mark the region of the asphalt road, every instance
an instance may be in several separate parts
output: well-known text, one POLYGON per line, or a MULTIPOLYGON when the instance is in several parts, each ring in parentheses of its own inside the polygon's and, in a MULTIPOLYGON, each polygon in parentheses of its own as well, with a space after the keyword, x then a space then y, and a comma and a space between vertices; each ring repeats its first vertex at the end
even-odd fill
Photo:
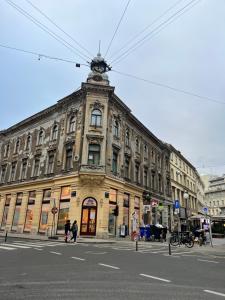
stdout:
POLYGON ((113 299, 123 300, 130 299, 170 299, 175 300, 180 299, 184 300, 193 299, 220 299, 225 298, 225 258, 213 256, 213 254, 207 255, 196 254, 194 250, 180 249, 171 256, 167 256, 166 250, 159 244, 141 252, 134 252, 135 248, 125 244, 106 245, 96 244, 67 244, 41 241, 15 240, 11 239, 7 244, 0 240, 0 299, 4 300, 31 299, 113 299))

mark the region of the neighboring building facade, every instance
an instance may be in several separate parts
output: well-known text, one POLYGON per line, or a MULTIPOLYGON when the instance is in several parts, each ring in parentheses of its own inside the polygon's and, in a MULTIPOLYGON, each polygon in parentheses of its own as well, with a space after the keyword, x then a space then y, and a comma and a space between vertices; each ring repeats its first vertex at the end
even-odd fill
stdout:
POLYGON ((86 83, 82 83, 81 89, 60 100, 54 105, 5 130, 0 132, 0 230, 9 230, 34 234, 63 234, 66 219, 77 220, 80 236, 93 236, 106 238, 111 235, 119 235, 119 229, 121 225, 125 225, 126 234, 130 234, 135 228, 134 224, 151 223, 163 223, 169 226, 171 221, 172 204, 171 199, 170 167, 169 163, 170 151, 169 147, 155 136, 139 121, 132 114, 130 110, 114 93, 114 87, 110 86, 106 73, 100 70, 105 61, 99 56, 92 61, 95 65, 89 75, 86 83), (151 202, 160 204, 162 209, 152 208, 151 202), (151 195, 150 199, 145 198, 143 207, 143 194, 147 192, 151 195), (51 211, 53 207, 56 214, 54 216, 51 211))
POLYGON ((217 177, 216 177, 209 179, 209 182, 208 189, 205 193, 205 202, 209 209, 209 214, 212 216, 221 216, 221 215, 225 216, 225 175, 217 177))
POLYGON ((179 202, 179 206, 180 206, 179 210, 174 210, 174 225, 176 229, 187 228, 188 223, 188 219, 192 216, 197 215, 199 207, 197 193, 197 184, 199 177, 197 172, 194 166, 177 150, 171 145, 168 145, 171 151, 170 160, 171 185, 172 189, 172 199, 174 203, 177 199, 179 202), (185 200, 185 194, 187 194, 186 198, 185 200))

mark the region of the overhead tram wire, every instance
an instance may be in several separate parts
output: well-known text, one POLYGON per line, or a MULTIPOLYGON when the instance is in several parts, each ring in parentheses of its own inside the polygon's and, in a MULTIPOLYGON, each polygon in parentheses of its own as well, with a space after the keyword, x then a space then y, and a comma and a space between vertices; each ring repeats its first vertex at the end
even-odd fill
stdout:
POLYGON ((120 49, 113 53, 109 59, 112 59, 115 55, 119 53, 130 44, 138 37, 142 34, 159 20, 180 3, 184 0, 178 0, 176 3, 169 7, 166 11, 156 18, 148 25, 143 29, 140 31, 125 43, 120 49))
POLYGON ((127 4, 126 5, 122 15, 117 26, 115 31, 109 44, 105 54, 104 56, 105 58, 108 53, 114 39, 116 35, 118 30, 123 18, 124 18, 124 16, 131 1, 132 0, 128 0, 127 4))
POLYGON ((5 0, 8 4, 14 8, 36 25, 51 36, 56 40, 63 45, 72 52, 78 56, 83 60, 86 62, 87 62, 85 56, 88 58, 85 54, 79 54, 76 52, 81 52, 81 51, 77 49, 72 45, 62 38, 57 34, 52 31, 46 26, 33 17, 28 13, 20 7, 13 2, 9 0, 5 0))
POLYGON ((111 64, 115 64, 118 60, 124 56, 126 57, 128 55, 142 45, 151 38, 151 35, 161 28, 163 26, 164 26, 163 28, 167 27, 170 24, 175 20, 174 16, 175 17, 179 14, 180 17, 183 13, 180 12, 184 11, 184 9, 186 13, 189 9, 186 9, 192 4, 194 5, 189 8, 191 8, 201 1, 202 0, 191 0, 190 2, 180 9, 173 14, 167 19, 160 24, 149 33, 144 36, 143 38, 138 41, 132 46, 112 61, 111 64), (170 19, 172 21, 169 23, 170 19), (195 2, 197 3, 194 3, 195 2))
POLYGON ((142 41, 142 43, 133 48, 124 55, 119 59, 115 62, 114 61, 114 65, 116 65, 128 56, 128 55, 141 46, 146 42, 150 40, 160 33, 162 30, 175 21, 184 14, 191 9, 201 1, 202 0, 196 0, 198 1, 194 3, 189 7, 185 10, 180 13, 180 14, 176 16, 171 20, 165 24, 157 30, 151 35, 150 36, 147 40, 142 41))
POLYGON ((81 44, 73 37, 69 34, 63 29, 59 26, 50 18, 42 11, 30 1, 28 0, 24 0, 28 3, 43 16, 58 29, 62 32, 68 37, 81 48, 89 54, 90 56, 89 58, 93 57, 94 55, 91 53, 81 44))
POLYGON ((34 55, 38 57, 38 59, 43 58, 59 61, 65 62, 73 64, 82 66, 86 66, 89 67, 89 65, 85 64, 78 63, 78 62, 66 59, 61 58, 48 55, 31 51, 23 49, 13 47, 1 44, 0 43, 0 47, 16 51, 28 54, 34 55))
POLYGON ((169 85, 153 81, 139 77, 136 76, 131 74, 125 73, 115 70, 112 69, 111 71, 114 72, 123 76, 125 76, 141 81, 145 82, 149 84, 165 88, 169 89, 173 91, 177 92, 190 96, 203 100, 207 100, 208 101, 217 103, 225 105, 225 102, 208 97, 204 96, 191 92, 181 89, 170 86, 169 85))

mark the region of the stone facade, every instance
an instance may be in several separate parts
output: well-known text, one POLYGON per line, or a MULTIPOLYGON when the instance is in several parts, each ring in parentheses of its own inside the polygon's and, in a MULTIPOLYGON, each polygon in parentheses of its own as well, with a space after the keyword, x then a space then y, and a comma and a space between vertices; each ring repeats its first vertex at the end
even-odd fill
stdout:
MULTIPOLYGON (((1 230, 47 234, 62 234, 66 219, 78 221, 80 235, 103 237, 120 234, 121 225, 125 225, 125 234, 131 234, 137 223, 142 224, 144 219, 149 223, 163 222, 170 226, 169 216, 172 210, 169 160, 170 156, 170 148, 155 136, 132 114, 130 110, 114 93, 114 87, 110 86, 106 76, 101 78, 89 75, 87 82, 82 84, 81 89, 60 100, 54 105, 5 130, 0 132, 0 222, 1 230), (164 205, 164 210, 151 209, 151 200, 164 205), (143 192, 151 195, 151 199, 145 199, 145 205, 149 206, 148 210, 143 210, 143 192), (55 216, 50 212, 53 207, 57 208, 55 216), (118 216, 115 216, 115 209, 118 209, 118 216)), ((195 197, 194 191, 190 190, 194 201, 195 197)))

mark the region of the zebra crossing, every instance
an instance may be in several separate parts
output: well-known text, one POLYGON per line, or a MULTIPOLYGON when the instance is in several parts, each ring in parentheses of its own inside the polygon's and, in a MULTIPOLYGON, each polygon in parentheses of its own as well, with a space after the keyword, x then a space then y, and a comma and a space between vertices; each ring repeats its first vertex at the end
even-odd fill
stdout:
POLYGON ((65 246, 65 244, 60 242, 50 242, 32 241, 14 241, 10 242, 0 242, 0 253, 3 251, 10 251, 22 249, 33 249, 41 251, 44 249, 42 248, 48 247, 65 246))
MULTIPOLYGON (((128 242, 130 243, 122 242, 124 243, 117 242, 119 243, 111 244, 103 244, 95 245, 93 246, 99 249, 111 249, 115 251, 123 251, 137 252, 143 254, 157 254, 161 255, 168 256, 169 254, 168 244, 164 243, 163 244, 149 243, 139 243, 138 246, 138 250, 136 251, 136 245, 137 244, 128 242)), ((178 247, 173 247, 172 245, 172 254, 177 256, 177 257, 181 256, 185 256, 188 254, 194 256, 196 252, 194 248, 178 247)))

